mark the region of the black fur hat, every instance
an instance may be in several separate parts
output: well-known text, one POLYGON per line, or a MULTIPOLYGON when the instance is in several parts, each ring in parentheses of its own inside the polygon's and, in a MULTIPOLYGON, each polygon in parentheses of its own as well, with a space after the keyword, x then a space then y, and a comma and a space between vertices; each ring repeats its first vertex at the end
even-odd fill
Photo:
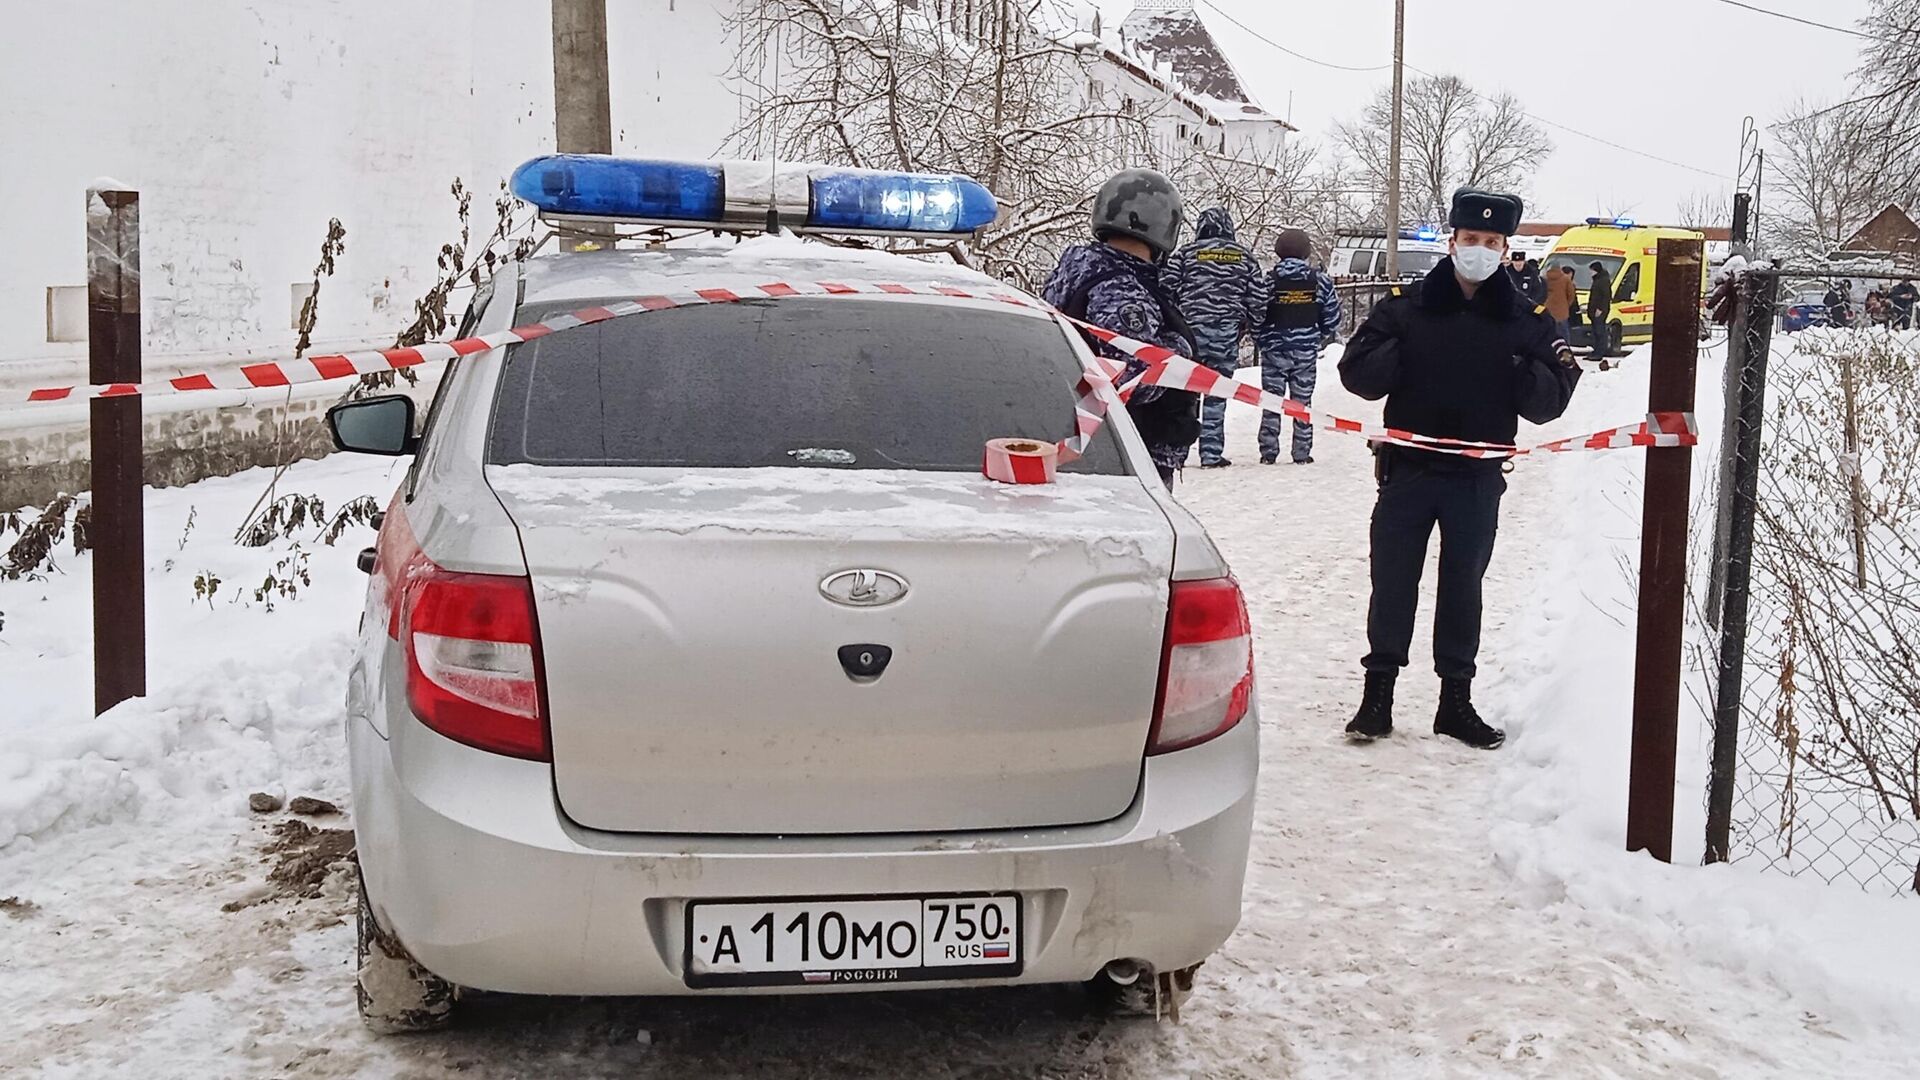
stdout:
POLYGON ((1518 196, 1463 187, 1454 192, 1449 219, 1450 228, 1497 232, 1510 237, 1518 230, 1524 209, 1524 203, 1518 196))

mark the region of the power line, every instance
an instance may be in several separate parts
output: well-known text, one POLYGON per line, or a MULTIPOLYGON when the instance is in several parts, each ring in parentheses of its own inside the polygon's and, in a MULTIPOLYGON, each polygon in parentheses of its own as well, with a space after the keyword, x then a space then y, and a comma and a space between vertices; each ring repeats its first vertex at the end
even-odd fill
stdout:
POLYGON ((1264 36, 1208 0, 1197 0, 1203 5, 1256 39, 1282 52, 1312 64, 1335 70, 1355 72, 1369 72, 1387 70, 1391 68, 1391 64, 1364 66, 1343 65, 1321 60, 1296 51, 1264 36))
POLYGON ((1762 7, 1739 0, 1716 0, 1725 5, 1803 25, 1874 41, 1906 47, 1915 47, 1916 43, 1870 33, 1847 27, 1822 22, 1762 7))
MULTIPOLYGON (((1599 136, 1520 109, 1521 113, 1535 121, 1623 152, 1631 154, 1674 167, 1722 180, 1733 180, 1730 176, 1671 159, 1599 136)), ((1489 104, 1497 104, 1495 100, 1463 84, 1462 88, 1470 95, 1489 104)), ((1434 74, 1407 63, 1407 68, 1429 78, 1439 78, 1434 74)))
MULTIPOLYGON (((1723 180, 1734 179, 1725 174, 1676 161, 1562 124, 1522 109, 1523 115, 1548 126, 1617 150, 1680 169, 1723 180)), ((1242 30, 1254 39, 1287 54, 1316 65, 1337 70, 1361 72, 1388 70, 1393 65, 1353 66, 1336 64, 1305 55, 1287 47, 1251 28, 1209 0, 1196 1, 1242 30)), ((1404 67, 1431 78, 1436 77, 1410 63, 1404 67)), ((1467 92, 1480 100, 1492 103, 1491 99, 1469 88, 1467 92)))

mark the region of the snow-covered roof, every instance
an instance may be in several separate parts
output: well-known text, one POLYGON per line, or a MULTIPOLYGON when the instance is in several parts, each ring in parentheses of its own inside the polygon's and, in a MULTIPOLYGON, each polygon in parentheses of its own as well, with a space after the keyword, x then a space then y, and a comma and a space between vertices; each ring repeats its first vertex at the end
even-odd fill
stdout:
MULTIPOLYGON (((776 282, 879 281, 915 285, 944 285, 1024 295, 1010 285, 945 259, 908 257, 871 249, 844 248, 796 236, 760 236, 738 241, 731 237, 692 237, 667 247, 589 252, 550 252, 528 260, 521 272, 525 302, 566 301, 642 295, 696 287, 754 286, 776 282)), ((1004 304, 1009 313, 1024 310, 1004 304)))
POLYGON ((1138 0, 1120 29, 1127 46, 1169 67, 1186 88, 1197 95, 1240 103, 1252 103, 1242 80, 1194 8, 1193 0, 1138 0))
MULTIPOLYGON (((1194 12, 1191 0, 1141 0, 1118 35, 1103 34, 1097 9, 1078 0, 1043 0, 1035 5, 1029 18, 1050 40, 1083 53, 1092 54, 1155 89, 1187 105, 1208 124, 1271 123, 1292 131, 1296 128, 1252 102, 1238 76, 1194 12), (1207 49, 1155 51, 1149 41, 1163 40, 1150 33, 1141 38, 1133 32, 1162 16, 1191 19, 1207 49), (1217 62, 1203 61, 1198 56, 1208 49, 1217 62)), ((1181 41, 1193 36, 1191 28, 1174 35, 1181 41)))

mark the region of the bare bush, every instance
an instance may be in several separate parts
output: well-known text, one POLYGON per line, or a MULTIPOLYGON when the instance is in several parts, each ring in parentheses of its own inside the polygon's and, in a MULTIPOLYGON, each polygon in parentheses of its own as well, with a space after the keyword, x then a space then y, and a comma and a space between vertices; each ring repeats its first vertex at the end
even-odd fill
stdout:
POLYGON ((1920 426, 1920 366, 1911 337, 1878 330, 1799 334, 1793 353, 1776 357, 1768 388, 1771 410, 1760 468, 1761 484, 1753 561, 1754 627, 1749 660, 1764 682, 1764 704, 1748 717, 1750 799, 1770 858, 1826 876, 1904 887, 1920 854, 1920 454, 1912 435, 1920 426))
POLYGON ((0 558, 0 580, 32 579, 57 569, 54 556, 57 549, 70 535, 75 555, 90 550, 90 506, 70 495, 62 494, 29 518, 16 511, 5 516, 0 532, 13 531, 18 537, 0 558))
POLYGON ((325 544, 332 546, 349 526, 356 524, 370 525, 379 508, 378 502, 370 495, 359 496, 341 507, 330 519, 327 515, 325 502, 320 496, 295 493, 275 499, 242 525, 237 541, 241 546, 264 547, 279 539, 290 538, 303 529, 311 527, 325 544))

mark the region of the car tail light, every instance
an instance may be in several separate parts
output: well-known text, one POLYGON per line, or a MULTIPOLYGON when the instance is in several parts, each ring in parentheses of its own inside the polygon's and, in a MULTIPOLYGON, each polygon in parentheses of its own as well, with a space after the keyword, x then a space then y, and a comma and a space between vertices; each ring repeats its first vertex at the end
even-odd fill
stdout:
POLYGON ((1250 623, 1241 590, 1234 578, 1223 578, 1172 583, 1157 707, 1146 751, 1153 755, 1193 746, 1219 736, 1234 727, 1249 711, 1253 685, 1252 642, 1250 623))
POLYGON ((407 697, 413 712, 426 726, 454 740, 495 753, 534 760, 551 760, 532 589, 527 577, 449 572, 427 563, 406 582, 403 634, 407 659, 407 697))

